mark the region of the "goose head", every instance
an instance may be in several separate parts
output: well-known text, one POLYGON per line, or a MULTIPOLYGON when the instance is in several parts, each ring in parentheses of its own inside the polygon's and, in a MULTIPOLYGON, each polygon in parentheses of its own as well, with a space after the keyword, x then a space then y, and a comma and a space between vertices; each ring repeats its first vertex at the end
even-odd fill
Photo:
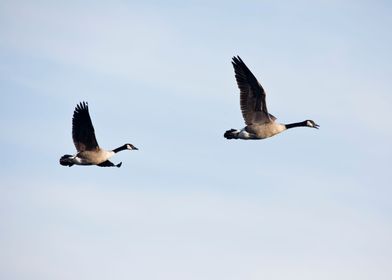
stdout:
POLYGON ((316 128, 314 129, 319 129, 319 125, 317 124, 312 120, 306 120, 305 123, 307 127, 316 128))
POLYGON ((137 148, 133 145, 128 143, 124 145, 126 149, 131 150, 138 150, 138 148, 137 148))
POLYGON ((115 153, 117 153, 121 151, 128 150, 139 150, 133 145, 128 143, 123 145, 122 146, 117 148, 112 151, 115 153))

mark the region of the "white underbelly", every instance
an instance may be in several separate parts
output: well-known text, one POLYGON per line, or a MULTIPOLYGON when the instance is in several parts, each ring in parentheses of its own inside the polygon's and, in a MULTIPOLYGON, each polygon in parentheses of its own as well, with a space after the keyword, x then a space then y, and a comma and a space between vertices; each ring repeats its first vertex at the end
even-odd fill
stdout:
POLYGON ((258 125, 253 125, 247 128, 242 129, 239 135, 242 139, 263 139, 268 138, 280 133, 286 129, 287 128, 283 125, 278 123, 273 122, 271 123, 264 124, 258 125), (244 138, 241 137, 242 135, 244 138))
POLYGON ((107 160, 112 156, 114 155, 114 151, 109 151, 102 150, 98 151, 84 151, 79 153, 75 156, 73 160, 75 164, 82 165, 92 165, 99 164, 107 160))

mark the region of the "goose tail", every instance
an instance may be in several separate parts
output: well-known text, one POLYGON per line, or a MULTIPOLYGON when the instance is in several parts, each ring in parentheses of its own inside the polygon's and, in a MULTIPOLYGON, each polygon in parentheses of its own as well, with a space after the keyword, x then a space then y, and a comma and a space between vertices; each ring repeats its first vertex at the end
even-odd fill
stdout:
POLYGON ((228 130, 224 133, 224 137, 227 139, 238 139, 239 131, 235 129, 232 129, 228 130))
POLYGON ((65 155, 60 158, 59 163, 64 166, 68 166, 70 167, 74 164, 72 160, 73 156, 71 155, 65 155))

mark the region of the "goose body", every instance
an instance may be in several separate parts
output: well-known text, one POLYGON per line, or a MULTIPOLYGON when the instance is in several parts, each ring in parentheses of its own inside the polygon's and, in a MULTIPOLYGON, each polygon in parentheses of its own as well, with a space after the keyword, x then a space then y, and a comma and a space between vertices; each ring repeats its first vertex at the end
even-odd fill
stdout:
POLYGON ((98 149, 95 151, 83 151, 78 153, 74 156, 73 157, 74 164, 83 165, 98 165, 103 162, 107 160, 114 155, 114 151, 107 151, 102 149, 98 149))
POLYGON ((60 164, 64 166, 83 165, 97 165, 103 167, 120 167, 122 163, 114 164, 108 160, 116 153, 125 150, 137 150, 137 148, 131 144, 124 144, 124 145, 112 150, 107 150, 100 148, 97 142, 93 125, 89 114, 88 105, 85 101, 76 106, 73 116, 72 125, 72 133, 73 141, 77 151, 76 155, 65 155, 60 158, 60 164))
POLYGON ((236 81, 240 91, 240 102, 241 110, 246 126, 240 130, 234 129, 227 130, 224 135, 225 138, 230 139, 234 139, 253 140, 269 138, 286 130, 295 127, 309 127, 316 128, 320 127, 313 120, 306 120, 302 122, 283 124, 276 122, 276 118, 268 112, 265 99, 266 95, 263 88, 252 73, 239 56, 232 58, 232 64, 234 68, 236 81))

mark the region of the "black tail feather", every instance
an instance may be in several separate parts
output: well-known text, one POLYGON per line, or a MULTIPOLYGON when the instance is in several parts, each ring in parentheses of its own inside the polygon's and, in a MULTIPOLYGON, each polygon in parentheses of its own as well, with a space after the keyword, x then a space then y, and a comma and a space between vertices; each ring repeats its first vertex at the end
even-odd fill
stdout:
POLYGON ((59 162, 61 165, 70 167, 74 165, 74 163, 69 159, 73 156, 71 155, 65 155, 61 157, 59 162))
POLYGON ((238 139, 238 136, 239 132, 235 129, 229 129, 231 130, 227 130, 224 134, 224 137, 227 139, 238 139))

